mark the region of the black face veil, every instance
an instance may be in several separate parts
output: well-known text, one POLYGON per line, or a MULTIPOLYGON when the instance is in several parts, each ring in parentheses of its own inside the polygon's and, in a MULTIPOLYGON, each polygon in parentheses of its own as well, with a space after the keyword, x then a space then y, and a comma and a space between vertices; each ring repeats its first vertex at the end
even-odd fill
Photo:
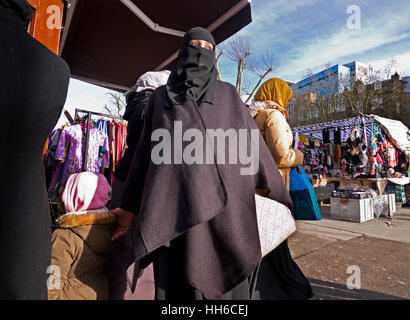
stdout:
POLYGON ((169 99, 173 105, 179 104, 183 104, 188 101, 195 101, 198 105, 202 102, 207 102, 213 104, 213 91, 217 77, 215 65, 215 52, 201 47, 196 47, 188 44, 192 40, 203 40, 208 42, 215 46, 215 41, 209 31, 200 27, 196 27, 189 30, 184 36, 179 54, 174 68, 170 76, 166 86, 169 99))
POLYGON ((32 9, 28 2, 25 0, 0 0, 0 7, 7 8, 13 10, 20 18, 25 26, 26 27, 28 27, 32 17, 32 9))

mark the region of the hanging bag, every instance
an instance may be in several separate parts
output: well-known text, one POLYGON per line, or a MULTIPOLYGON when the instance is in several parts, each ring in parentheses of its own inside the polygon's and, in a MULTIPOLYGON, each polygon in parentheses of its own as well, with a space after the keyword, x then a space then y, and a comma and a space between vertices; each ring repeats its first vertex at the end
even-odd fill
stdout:
POLYGON ((296 224, 288 207, 274 200, 255 194, 255 199, 257 220, 262 256, 263 257, 272 251, 291 235, 296 229, 296 224))
POLYGON ((293 208, 292 212, 293 216, 296 220, 321 220, 322 218, 316 196, 313 187, 302 166, 291 168, 290 175, 290 194, 293 204, 293 208))

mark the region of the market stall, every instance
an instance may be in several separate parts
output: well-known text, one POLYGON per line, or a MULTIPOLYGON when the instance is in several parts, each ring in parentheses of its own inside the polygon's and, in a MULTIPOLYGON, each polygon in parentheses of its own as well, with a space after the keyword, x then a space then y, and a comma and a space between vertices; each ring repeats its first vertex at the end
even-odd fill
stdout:
POLYGON ((332 196, 334 190, 338 188, 343 190, 353 198, 367 190, 374 190, 379 197, 386 193, 397 195, 394 199, 402 204, 407 204, 407 196, 404 187, 410 183, 409 172, 410 146, 409 129, 399 121, 384 118, 372 115, 362 115, 357 117, 329 122, 292 128, 296 147, 304 153, 304 168, 313 185, 316 189, 320 201, 329 200, 332 196))

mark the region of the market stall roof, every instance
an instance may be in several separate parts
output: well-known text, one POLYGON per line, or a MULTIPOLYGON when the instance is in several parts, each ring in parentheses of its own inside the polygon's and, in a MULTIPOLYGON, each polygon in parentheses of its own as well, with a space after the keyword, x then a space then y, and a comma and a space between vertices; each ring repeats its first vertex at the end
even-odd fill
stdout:
MULTIPOLYGON (((349 137, 353 128, 360 122, 364 121, 366 125, 366 132, 368 136, 371 136, 371 127, 372 121, 376 121, 398 149, 405 152, 410 156, 410 130, 400 121, 381 117, 376 115, 364 115, 362 116, 322 123, 308 125, 291 128, 293 134, 306 135, 308 138, 321 140, 323 139, 322 130, 326 128, 332 129, 339 128, 341 131, 342 141, 346 141, 349 137)), ((333 131, 330 129, 330 139, 333 140, 333 131)))
MULTIPOLYGON (((349 137, 354 127, 361 121, 362 117, 355 117, 351 118, 322 123, 308 125, 296 127, 291 128, 293 134, 296 134, 296 132, 300 135, 304 135, 312 139, 323 140, 322 130, 328 128, 328 129, 337 128, 341 129, 341 135, 342 141, 346 141, 349 137)), ((364 119, 366 124, 366 131, 369 135, 371 131, 371 119, 365 115, 364 119)), ((330 139, 333 140, 333 132, 334 131, 330 130, 330 139)))
POLYGON ((171 69, 178 52, 183 34, 192 27, 199 26, 204 27, 211 31, 217 43, 222 42, 251 22, 250 0, 208 0, 204 1, 182 0, 163 1, 157 0, 67 0, 69 4, 67 12, 61 40, 60 53, 70 66, 72 77, 108 88, 124 91, 130 88, 143 73, 154 70, 171 69))
POLYGON ((401 121, 385 118, 375 115, 370 116, 379 123, 383 130, 391 140, 396 147, 407 154, 410 159, 410 131, 408 127, 404 125, 401 121))

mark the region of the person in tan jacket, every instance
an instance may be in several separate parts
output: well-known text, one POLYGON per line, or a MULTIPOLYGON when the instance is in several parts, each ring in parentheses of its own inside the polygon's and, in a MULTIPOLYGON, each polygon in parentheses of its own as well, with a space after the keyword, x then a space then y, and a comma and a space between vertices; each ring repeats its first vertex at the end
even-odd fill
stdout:
POLYGON ((111 189, 104 175, 88 172, 71 175, 67 181, 62 196, 62 201, 67 212, 57 219, 58 228, 52 232, 52 244, 51 263, 53 280, 48 282, 48 300, 108 300, 108 282, 102 269, 108 253, 112 246, 111 235, 111 228, 116 219, 116 215, 105 207, 109 199, 111 189))
MULTIPOLYGON (((303 153, 292 148, 293 140, 293 136, 289 126, 286 120, 288 116, 287 108, 289 101, 292 96, 292 90, 286 82, 277 78, 272 78, 263 83, 255 95, 255 101, 249 109, 263 137, 284 180, 288 190, 290 185, 290 168, 303 164, 303 153)), ((262 300, 295 300, 316 299, 309 281, 302 271, 293 259, 289 249, 287 239, 274 250, 263 258, 259 267, 257 280, 255 286, 255 296, 262 300)))
POLYGON ((255 95, 255 101, 251 107, 251 113, 254 118, 269 149, 289 190, 290 180, 290 168, 303 164, 303 153, 296 149, 292 148, 293 140, 293 136, 286 119, 288 118, 287 106, 292 96, 292 91, 286 81, 276 78, 272 78, 263 83, 255 95))

